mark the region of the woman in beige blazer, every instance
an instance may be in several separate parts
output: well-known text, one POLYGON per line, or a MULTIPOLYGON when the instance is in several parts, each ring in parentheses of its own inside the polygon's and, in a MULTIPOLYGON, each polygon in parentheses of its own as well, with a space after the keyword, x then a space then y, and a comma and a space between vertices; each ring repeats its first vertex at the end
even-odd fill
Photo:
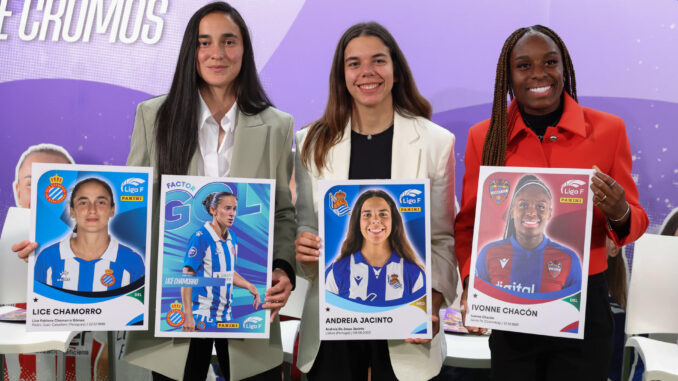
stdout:
POLYGON ((297 367, 312 380, 367 379, 369 367, 372 380, 423 380, 432 378, 439 373, 446 351, 445 341, 439 326, 438 310, 443 306, 451 304, 456 296, 456 261, 453 253, 454 189, 454 135, 430 121, 431 105, 418 92, 405 58, 394 39, 383 26, 373 22, 354 25, 345 32, 337 46, 330 75, 330 92, 325 114, 309 127, 298 132, 296 136, 295 178, 297 187, 297 222, 296 257, 302 273, 313 283, 303 311, 297 367), (431 234, 434 337, 432 341, 416 339, 401 341, 319 341, 318 294, 318 251, 322 244, 318 236, 317 205, 318 196, 317 181, 323 179, 340 179, 383 178, 404 179, 427 178, 431 179, 431 234))
MULTIPOLYGON (((173 81, 169 94, 143 102, 138 106, 127 165, 153 166, 155 170, 154 188, 155 200, 159 199, 158 180, 162 174, 226 176, 248 178, 276 179, 274 237, 273 286, 267 290, 263 307, 272 309, 272 318, 284 306, 293 287, 294 273, 292 266, 294 259, 293 243, 296 227, 288 184, 291 172, 291 145, 293 134, 293 121, 291 116, 273 108, 258 79, 248 29, 239 13, 225 2, 207 4, 193 15, 186 28, 173 81), (203 131, 211 128, 212 136, 203 131)), ((154 323, 159 204, 155 203, 154 208, 150 290, 150 331, 130 333, 125 356, 127 361, 154 371, 154 379, 205 379, 212 352, 212 339, 162 339, 153 337, 154 323)), ((249 379, 258 380, 280 379, 282 356, 279 321, 275 319, 270 331, 270 339, 242 340, 216 339, 216 347, 220 365, 233 380, 249 379)))

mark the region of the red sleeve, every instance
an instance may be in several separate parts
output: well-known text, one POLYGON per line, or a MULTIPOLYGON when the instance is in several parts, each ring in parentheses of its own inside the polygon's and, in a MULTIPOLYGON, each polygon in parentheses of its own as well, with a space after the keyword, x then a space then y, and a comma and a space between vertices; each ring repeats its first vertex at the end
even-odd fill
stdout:
POLYGON ((619 119, 616 153, 616 159, 608 175, 610 176, 624 188, 626 201, 628 202, 630 209, 630 221, 629 234, 624 237, 619 237, 615 230, 611 228, 609 224, 607 225, 608 235, 615 243, 618 246, 626 245, 635 241, 645 232, 649 224, 649 220, 647 214, 639 203, 639 196, 636 184, 632 177, 632 156, 630 146, 623 121, 619 119))
POLYGON ((465 153, 464 162, 465 168, 463 180, 462 192, 460 210, 455 219, 455 251, 458 262, 462 283, 469 274, 470 269, 473 233, 475 218, 475 214, 479 169, 481 162, 482 147, 484 143, 485 133, 489 124, 489 120, 478 124, 472 127, 469 132, 465 153))

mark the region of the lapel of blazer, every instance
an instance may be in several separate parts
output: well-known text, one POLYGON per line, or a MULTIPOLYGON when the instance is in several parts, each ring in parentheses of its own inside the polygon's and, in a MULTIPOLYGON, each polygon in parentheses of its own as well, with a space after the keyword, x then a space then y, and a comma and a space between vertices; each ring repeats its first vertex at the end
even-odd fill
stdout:
POLYGON ((187 174, 190 175, 198 175, 199 173, 198 162, 199 164, 199 156, 201 155, 199 147, 197 147, 194 153, 191 158, 189 165, 187 174))
POLYGON ((405 118, 395 111, 394 116, 394 128, 392 158, 391 178, 396 179, 411 179, 418 178, 421 165, 421 150, 419 142, 421 138, 415 118, 405 118))
POLYGON ((328 168, 323 170, 322 177, 323 179, 340 180, 348 179, 350 162, 351 142, 351 123, 350 120, 345 128, 344 133, 340 141, 329 150, 327 158, 328 168))
POLYGON ((255 177, 258 167, 261 162, 262 150, 266 148, 266 138, 268 134, 268 129, 264 128, 256 128, 265 125, 259 114, 251 115, 247 115, 238 110, 238 117, 235 130, 234 144, 231 162, 230 177, 239 177, 248 178, 255 177))

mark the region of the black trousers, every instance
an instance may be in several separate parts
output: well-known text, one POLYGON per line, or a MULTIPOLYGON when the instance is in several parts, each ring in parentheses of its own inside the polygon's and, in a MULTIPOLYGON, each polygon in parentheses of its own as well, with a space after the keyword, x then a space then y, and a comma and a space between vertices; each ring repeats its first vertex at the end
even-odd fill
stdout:
POLYGON ((522 381, 539 380, 606 380, 612 355, 614 323, 608 299, 608 285, 603 273, 589 276, 585 327, 584 340, 553 337, 493 330, 489 341, 491 352, 491 371, 493 380, 518 380, 522 381))
POLYGON ((319 351, 312 367, 307 376, 309 380, 348 381, 360 381, 367 380, 369 367, 371 371, 371 381, 397 380, 392 367, 389 354, 387 340, 362 340, 360 341, 321 341, 319 351))
MULTIPOLYGON (((228 348, 228 343, 227 339, 191 338, 189 348, 188 358, 187 356, 183 380, 186 381, 202 381, 206 379, 211 360, 213 344, 216 349, 218 362, 221 370, 225 378, 229 379, 230 370, 228 348)), ((281 378, 281 368, 277 366, 269 370, 249 378, 246 378, 247 381, 279 381, 281 378)), ((153 371, 153 381, 170 381, 171 379, 153 371)))

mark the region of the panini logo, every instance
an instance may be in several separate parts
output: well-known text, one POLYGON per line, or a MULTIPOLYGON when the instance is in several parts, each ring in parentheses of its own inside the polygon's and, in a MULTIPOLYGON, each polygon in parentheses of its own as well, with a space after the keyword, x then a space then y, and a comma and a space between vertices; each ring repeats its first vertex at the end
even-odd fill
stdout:
POLYGON ((217 323, 217 328, 235 329, 239 328, 239 323, 217 323))
POLYGON ((401 213, 406 212, 421 212, 421 208, 419 207, 400 207, 399 210, 401 213))
POLYGON ((569 197, 560 197, 560 203, 575 204, 583 204, 584 200, 583 198, 569 197))
POLYGON ((122 201, 142 201, 144 200, 143 196, 126 196, 124 195, 120 197, 121 202, 122 201))

